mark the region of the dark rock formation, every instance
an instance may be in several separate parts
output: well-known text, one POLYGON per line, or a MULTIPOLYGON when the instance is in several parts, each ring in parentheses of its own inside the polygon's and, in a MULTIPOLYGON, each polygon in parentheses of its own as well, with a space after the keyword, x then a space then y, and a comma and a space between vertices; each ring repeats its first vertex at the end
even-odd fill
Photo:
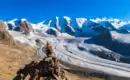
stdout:
POLYGON ((13 30, 14 29, 14 25, 13 25, 9 23, 7 23, 9 30, 13 30))
POLYGON ((120 54, 113 52, 108 52, 104 50, 99 51, 91 50, 88 52, 92 53, 92 54, 102 58, 115 61, 119 62, 123 61, 121 60, 122 56, 120 54))
POLYGON ((101 34, 91 39, 95 42, 96 42, 96 44, 108 47, 110 46, 113 40, 112 36, 109 30, 108 29, 104 29, 101 34))
POLYGON ((74 29, 70 26, 66 24, 64 24, 65 32, 71 35, 74 35, 75 33, 74 29))
POLYGON ((47 30, 46 33, 50 35, 52 35, 56 37, 57 37, 57 32, 53 29, 51 28, 47 30))
POLYGON ((23 33, 27 35, 32 31, 33 31, 32 25, 28 22, 26 21, 24 21, 19 23, 21 24, 19 25, 22 32, 23 30, 23 33))
POLYGON ((55 28, 60 32, 62 32, 60 26, 56 24, 55 23, 55 28))
MULTIPOLYGON (((85 43, 91 43, 91 42, 95 44, 103 46, 108 49, 110 49, 110 50, 119 54, 123 56, 124 57, 121 57, 120 61, 123 62, 130 63, 130 57, 125 58, 125 56, 130 56, 129 54, 130 52, 130 48, 129 50, 130 46, 130 43, 126 43, 121 41, 117 39, 113 39, 113 38, 109 30, 107 30, 101 33, 101 34, 97 36, 92 38, 93 39, 85 40, 85 43)), ((112 55, 114 55, 113 53, 112 55)))

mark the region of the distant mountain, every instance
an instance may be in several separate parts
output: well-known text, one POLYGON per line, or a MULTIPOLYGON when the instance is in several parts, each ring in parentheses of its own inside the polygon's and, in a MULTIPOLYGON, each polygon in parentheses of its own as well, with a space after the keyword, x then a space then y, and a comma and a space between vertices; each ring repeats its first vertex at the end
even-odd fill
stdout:
POLYGON ((65 22, 64 21, 63 25, 65 32, 69 34, 74 36, 75 35, 75 31, 73 27, 70 25, 71 20, 72 19, 66 16, 64 16, 65 22))
POLYGON ((130 24, 126 24, 122 26, 118 29, 121 30, 125 30, 130 31, 130 24))
MULTIPOLYGON (((30 23, 32 26, 34 30, 41 30, 45 32, 50 28, 48 27, 52 27, 56 29, 60 32, 62 33, 66 33, 73 36, 78 37, 91 37, 96 36, 103 32, 106 28, 111 31, 112 29, 112 31, 116 31, 120 33, 124 33, 128 35, 130 27, 129 29, 130 24, 127 24, 130 22, 125 22, 124 20, 124 22, 118 19, 114 19, 100 18, 92 19, 88 20, 85 18, 76 18, 76 19, 68 17, 69 16, 57 17, 57 15, 55 19, 47 20, 45 20, 39 23, 33 24, 35 23, 30 23)), ((12 30, 20 31, 19 24, 22 21, 27 21, 27 20, 23 18, 24 19, 14 19, 10 21, 6 22, 9 27, 9 31, 10 30, 14 29, 12 30)))
POLYGON ((106 21, 103 21, 98 23, 104 27, 108 28, 110 30, 116 30, 116 29, 110 22, 106 21))

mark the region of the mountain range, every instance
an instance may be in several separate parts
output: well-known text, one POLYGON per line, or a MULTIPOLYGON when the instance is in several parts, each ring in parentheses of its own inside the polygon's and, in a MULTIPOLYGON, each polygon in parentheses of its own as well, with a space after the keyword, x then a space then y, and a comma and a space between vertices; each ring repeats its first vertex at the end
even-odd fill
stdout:
POLYGON ((100 57, 106 59, 106 56, 108 56, 107 59, 114 60, 121 59, 117 61, 119 61, 127 63, 130 63, 130 57, 129 59, 130 53, 129 47, 130 49, 130 41, 129 37, 130 23, 129 21, 122 21, 118 19, 109 19, 105 18, 99 19, 101 18, 91 19, 87 20, 86 18, 81 18, 71 19, 71 18, 67 16, 63 16, 63 18, 60 18, 56 16, 56 19, 50 20, 45 20, 39 23, 31 23, 27 21, 27 20, 23 18, 24 19, 14 19, 10 21, 6 22, 5 22, 8 26, 7 30, 20 31, 20 26, 22 22, 24 24, 21 26, 30 26, 25 29, 30 31, 27 33, 31 32, 31 31, 39 35, 43 36, 47 36, 60 37, 69 36, 77 38, 88 38, 84 40, 84 44, 93 44, 97 45, 102 46, 112 51, 112 52, 110 55, 109 52, 103 50, 103 52, 96 52, 92 50, 90 50, 90 54, 91 52, 92 54, 100 57), (116 56, 112 56, 114 55, 118 55, 118 57, 120 56, 120 58, 114 57, 116 56), (32 31, 31 29, 30 27, 32 27, 32 31), (25 23, 28 22, 27 24, 25 23), (99 54, 94 54, 97 53, 99 54), (104 54, 107 53, 109 54, 104 54), (111 55, 111 59, 110 57, 111 55))

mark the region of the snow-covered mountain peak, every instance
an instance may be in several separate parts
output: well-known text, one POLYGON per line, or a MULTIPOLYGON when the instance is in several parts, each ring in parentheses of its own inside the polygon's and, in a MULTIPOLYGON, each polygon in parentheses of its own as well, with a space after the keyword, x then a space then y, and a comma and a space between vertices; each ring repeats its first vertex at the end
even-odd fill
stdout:
POLYGON ((56 16, 56 22, 55 26, 57 30, 61 32, 61 28, 59 24, 59 17, 56 16))
POLYGON ((60 17, 56 16, 56 20, 59 20, 59 18, 60 17))
POLYGON ((66 21, 68 26, 69 24, 70 26, 71 18, 67 16, 63 16, 63 17, 66 21))
POLYGON ((82 27, 86 20, 87 22, 87 19, 85 18, 76 18, 76 22, 79 27, 79 28, 83 28, 82 27))
POLYGON ((102 18, 90 19, 90 21, 96 22, 96 23, 104 21, 107 21, 107 18, 103 17, 105 18, 102 18))
MULTIPOLYGON (((99 28, 101 27, 106 28, 110 30, 115 30, 115 31, 119 30, 118 31, 123 33, 124 29, 126 32, 126 30, 130 30, 130 25, 127 24, 130 24, 130 21, 123 21, 119 19, 115 18, 97 18, 91 19, 81 18, 79 17, 74 19, 74 18, 71 19, 70 17, 66 16, 60 17, 56 16, 55 19, 49 20, 45 20, 39 23, 29 23, 32 25, 33 29, 48 31, 46 30, 50 28, 48 27, 53 27, 57 29, 60 32, 62 32, 70 34, 74 36, 78 34, 85 34, 82 32, 90 32, 88 33, 92 34, 91 29, 94 28, 99 28)), ((19 23, 25 21, 27 21, 27 19, 23 18, 21 19, 14 19, 7 22, 5 23, 9 26, 10 26, 9 30, 10 28, 12 31, 12 26, 14 30, 15 29, 18 28, 19 23)))
POLYGON ((43 21, 39 23, 36 24, 39 26, 40 26, 44 24, 46 20, 43 21))
POLYGON ((50 20, 48 24, 48 27, 50 27, 52 20, 50 20))
POLYGON ((15 19, 9 21, 8 23, 11 23, 16 21, 19 20, 15 18, 15 19))
POLYGON ((6 23, 9 23, 15 26, 15 21, 19 20, 17 19, 12 19, 14 20, 10 20, 10 21, 6 23))
POLYGON ((21 21, 22 22, 27 21, 27 19, 26 18, 22 18, 21 21))
POLYGON ((107 21, 111 24, 117 29, 118 29, 124 25, 128 24, 130 22, 119 20, 121 19, 113 18, 97 18, 95 19, 90 19, 90 21, 97 23, 105 21, 107 21))
POLYGON ((59 18, 60 17, 56 16, 56 25, 59 26, 59 18))

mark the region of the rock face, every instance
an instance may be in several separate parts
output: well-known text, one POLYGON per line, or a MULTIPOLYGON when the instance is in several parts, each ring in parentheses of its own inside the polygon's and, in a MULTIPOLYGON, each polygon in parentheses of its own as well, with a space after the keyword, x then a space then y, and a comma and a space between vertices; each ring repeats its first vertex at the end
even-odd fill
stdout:
POLYGON ((90 54, 91 52, 92 54, 100 57, 106 59, 115 61, 119 62, 123 60, 121 60, 122 58, 123 57, 119 54, 114 52, 108 52, 104 50, 94 51, 96 50, 90 50, 90 54))
POLYGON ((65 31, 65 32, 71 35, 74 35, 75 34, 75 30, 69 25, 64 24, 66 25, 64 25, 65 31))
POLYGON ((26 21, 21 22, 23 21, 20 22, 20 28, 22 32, 23 30, 23 33, 27 35, 32 31, 33 31, 32 25, 28 22, 26 21))
MULTIPOLYGON (((97 36, 92 38, 93 39, 86 40, 85 43, 93 43, 97 45, 100 45, 114 52, 111 54, 111 59, 109 60, 113 60, 112 57, 116 59, 117 57, 117 60, 120 56, 120 60, 119 61, 127 63, 130 63, 130 58, 128 57, 124 57, 126 56, 130 56, 129 54, 130 52, 129 47, 130 49, 130 43, 126 43, 121 41, 117 39, 114 39, 112 35, 109 30, 107 30, 101 33, 101 34, 97 36), (114 55, 116 56, 113 56, 114 55)), ((99 56, 101 54, 100 52, 99 56)))
POLYGON ((12 36, 7 32, 9 31, 6 31, 5 27, 6 29, 6 26, 3 21, 0 21, 0 40, 1 40, 10 44, 15 44, 15 41, 14 41, 12 36))
POLYGON ((109 47, 112 42, 113 38, 112 40, 112 36, 109 30, 105 29, 107 30, 104 29, 104 31, 101 31, 103 32, 99 35, 93 38, 93 42, 94 40, 97 44, 102 45, 108 47, 109 47))
POLYGON ((122 56, 122 61, 128 63, 130 63, 130 58, 126 57, 125 59, 125 56, 130 56, 129 54, 130 52, 129 47, 130 49, 130 43, 126 43, 121 41, 117 39, 113 39, 113 38, 110 32, 108 31, 104 33, 103 33, 99 36, 95 38, 94 37, 94 42, 96 42, 96 44, 101 45, 113 51, 113 52, 120 53, 120 55, 124 56, 123 58, 122 56))
POLYGON ((46 32, 47 34, 52 35, 56 37, 57 37, 57 33, 54 29, 50 28, 52 29, 48 29, 46 32))
POLYGON ((15 26, 9 23, 7 23, 9 30, 13 30, 14 27, 15 26))

